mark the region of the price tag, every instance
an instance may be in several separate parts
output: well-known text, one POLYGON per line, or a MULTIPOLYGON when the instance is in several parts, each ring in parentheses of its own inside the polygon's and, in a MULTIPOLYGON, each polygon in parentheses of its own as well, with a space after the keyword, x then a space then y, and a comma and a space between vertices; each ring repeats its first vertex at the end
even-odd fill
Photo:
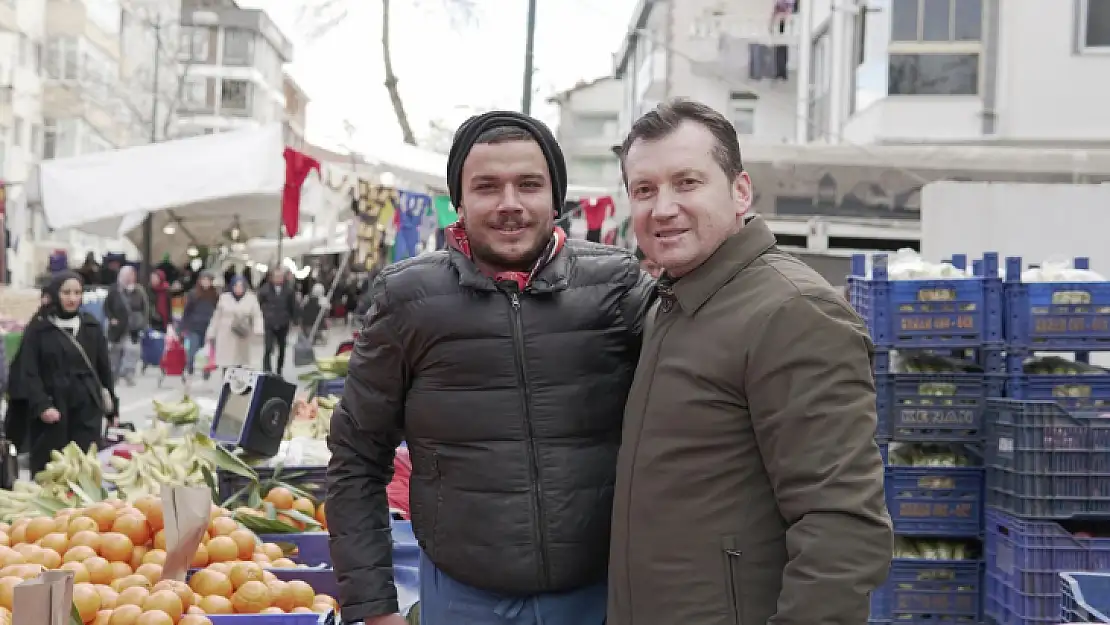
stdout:
POLYGON ((1012 438, 1004 437, 1000 437, 998 440, 998 449, 999 453, 1003 453, 1012 454, 1014 451, 1014 442, 1012 438))

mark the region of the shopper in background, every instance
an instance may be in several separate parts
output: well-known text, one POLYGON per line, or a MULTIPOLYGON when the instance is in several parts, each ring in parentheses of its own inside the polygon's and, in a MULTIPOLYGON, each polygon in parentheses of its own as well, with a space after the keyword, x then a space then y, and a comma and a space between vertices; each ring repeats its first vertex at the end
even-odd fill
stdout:
POLYGON ((214 343, 216 365, 225 369, 229 367, 250 367, 253 361, 251 355, 251 337, 263 333, 263 317, 256 295, 247 289, 245 279, 240 276, 233 276, 229 292, 221 294, 205 335, 207 343, 214 343))
POLYGON ((30 467, 32 475, 44 469, 52 453, 75 441, 84 452, 102 439, 106 420, 116 417, 118 401, 114 391, 108 344, 100 323, 90 314, 80 312, 84 284, 77 273, 68 271, 57 274, 47 288, 50 301, 37 312, 24 331, 15 376, 20 385, 10 390, 16 400, 24 402, 31 444, 30 467))
POLYGON ((150 319, 149 328, 164 333, 172 321, 172 292, 163 269, 156 269, 150 276, 150 282, 147 288, 147 298, 150 304, 150 319))
MULTIPOLYGON (((304 336, 309 336, 314 326, 322 313, 326 313, 330 306, 325 290, 324 285, 318 283, 313 285, 311 295, 306 298, 301 310, 299 323, 301 331, 304 336)), ((315 343, 321 335, 321 329, 325 323, 321 321, 320 325, 311 340, 315 343)))
POLYGON ((616 479, 609 578, 608 625, 742 623, 746 625, 855 625, 867 622, 869 593, 886 579, 893 550, 893 534, 884 496, 882 458, 873 437, 877 424, 870 340, 861 320, 835 289, 804 263, 777 248, 775 238, 761 218, 751 215, 751 180, 743 168, 736 130, 725 117, 705 105, 685 99, 664 103, 635 122, 620 151, 636 236, 645 254, 665 270, 658 283, 659 303, 649 314, 641 357, 626 405, 616 479))
POLYGON ((114 381, 122 380, 130 386, 135 385, 134 376, 140 357, 140 344, 141 334, 148 328, 151 308, 144 289, 138 288, 135 268, 126 264, 120 268, 117 275, 116 284, 107 295, 104 305, 104 312, 107 323, 107 339, 109 344, 110 360, 114 381))
POLYGON ((276 372, 279 377, 282 373, 289 330, 296 316, 297 305, 295 287, 291 280, 287 280, 288 273, 284 268, 278 267, 271 272, 269 278, 259 291, 258 299, 261 307, 264 320, 264 344, 263 369, 266 373, 275 371, 272 361, 272 355, 276 349, 276 372))
POLYGON ((98 262, 97 264, 95 253, 90 251, 87 254, 83 264, 77 271, 83 281, 84 285, 89 286, 99 283, 101 268, 98 262))
POLYGON ((196 355, 204 346, 208 328, 215 313, 220 297, 220 291, 213 285, 214 275, 208 271, 201 271, 196 286, 187 295, 181 323, 188 345, 187 362, 187 371, 190 375, 194 374, 194 362, 196 355))

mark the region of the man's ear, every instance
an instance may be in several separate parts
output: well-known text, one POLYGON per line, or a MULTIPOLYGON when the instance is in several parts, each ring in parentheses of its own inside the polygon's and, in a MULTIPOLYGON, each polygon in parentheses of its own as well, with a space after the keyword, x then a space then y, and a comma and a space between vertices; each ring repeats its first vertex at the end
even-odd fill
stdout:
POLYGON ((734 177, 732 192, 734 202, 737 216, 742 217, 750 210, 752 202, 752 183, 748 173, 742 171, 734 177))

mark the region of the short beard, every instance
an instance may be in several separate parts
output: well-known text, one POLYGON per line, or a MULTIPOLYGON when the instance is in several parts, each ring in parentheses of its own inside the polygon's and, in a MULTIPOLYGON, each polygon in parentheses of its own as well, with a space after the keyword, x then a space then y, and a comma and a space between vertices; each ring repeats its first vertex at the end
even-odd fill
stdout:
POLYGON ((512 271, 527 272, 532 270, 543 253, 549 245, 554 235, 553 231, 539 241, 536 247, 523 257, 519 259, 506 259, 494 252, 491 248, 472 239, 469 241, 471 253, 474 260, 499 271, 512 271))

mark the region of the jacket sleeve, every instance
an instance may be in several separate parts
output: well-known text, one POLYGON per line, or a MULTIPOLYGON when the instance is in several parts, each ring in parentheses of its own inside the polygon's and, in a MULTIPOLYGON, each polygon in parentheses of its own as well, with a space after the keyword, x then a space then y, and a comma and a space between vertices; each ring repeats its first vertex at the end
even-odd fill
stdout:
POLYGON ((338 579, 343 622, 360 622, 370 617, 396 613, 399 605, 392 570, 392 546, 389 508, 386 489, 392 478, 394 457, 403 429, 403 407, 410 377, 410 369, 400 343, 396 319, 383 296, 377 298, 353 351, 343 398, 333 415, 328 444, 332 454, 328 467, 327 514, 333 565, 338 579))
POLYGON ((646 316, 650 310, 656 298, 655 281, 648 273, 639 268, 638 264, 633 270, 636 276, 635 281, 632 286, 625 294, 623 304, 623 312, 632 335, 632 343, 637 355, 637 359, 642 342, 646 316))
POLYGON ((109 355, 109 350, 107 340, 104 332, 99 330, 96 333, 96 356, 93 364, 96 368, 97 375, 100 381, 109 392, 112 398, 114 406, 112 411, 105 416, 109 418, 119 415, 119 400, 114 387, 114 383, 109 355))
POLYGON ((785 523, 788 561, 784 571, 777 612, 768 625, 801 625, 866 622, 869 610, 868 594, 886 579, 893 550, 892 526, 885 503, 882 460, 874 438, 877 423, 870 340, 857 317, 844 302, 831 295, 795 295, 771 315, 750 356, 745 384, 757 443, 785 523))
POLYGON ((251 314, 253 325, 253 333, 260 336, 265 332, 265 326, 264 317, 261 306, 257 298, 254 298, 253 307, 251 314))
POLYGON ((224 299, 222 294, 218 299, 207 329, 205 335, 205 341, 210 341, 215 339, 223 313, 224 307, 224 299))
POLYGON ((40 343, 42 339, 41 328, 29 326, 21 342, 19 364, 19 368, 16 374, 20 383, 21 388, 16 390, 19 396, 26 399, 29 412, 28 419, 38 419, 44 411, 54 406, 54 400, 48 393, 41 375, 41 360, 40 343))

